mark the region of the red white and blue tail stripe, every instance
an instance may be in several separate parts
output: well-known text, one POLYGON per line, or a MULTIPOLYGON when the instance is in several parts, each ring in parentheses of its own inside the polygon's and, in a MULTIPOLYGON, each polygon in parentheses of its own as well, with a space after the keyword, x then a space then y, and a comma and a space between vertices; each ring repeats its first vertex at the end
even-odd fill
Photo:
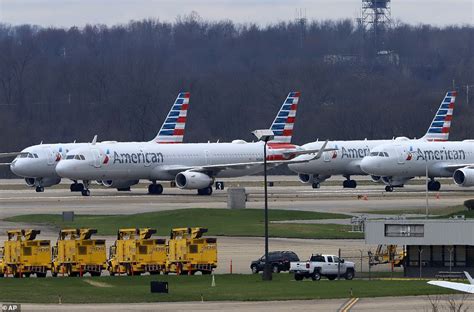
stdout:
POLYGON ((448 141, 449 135, 453 113, 454 106, 457 93, 456 91, 451 91, 446 94, 426 134, 422 139, 429 141, 448 141))
POLYGON ((300 92, 290 92, 287 97, 270 128, 274 133, 274 140, 272 140, 272 143, 290 143, 292 138, 293 132, 293 128, 295 120, 298 102, 300 96, 300 92))
POLYGON ((158 134, 153 141, 160 143, 182 143, 183 141, 188 109, 189 105, 190 94, 188 91, 179 93, 158 134))

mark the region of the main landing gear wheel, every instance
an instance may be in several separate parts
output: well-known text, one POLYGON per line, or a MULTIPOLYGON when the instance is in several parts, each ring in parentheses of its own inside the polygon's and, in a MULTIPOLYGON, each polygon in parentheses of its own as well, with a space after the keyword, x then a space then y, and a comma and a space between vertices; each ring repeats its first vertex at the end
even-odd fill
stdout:
POLYGON ((386 186, 385 187, 385 191, 388 192, 393 192, 393 186, 388 185, 386 186))
POLYGON ((90 196, 90 190, 89 189, 85 189, 81 191, 82 196, 90 196))
POLYGON ((84 185, 81 183, 74 183, 70 185, 70 191, 73 192, 82 192, 84 189, 84 185))
POLYGON ((343 188, 356 188, 357 186, 357 182, 354 180, 347 179, 349 180, 344 180, 343 183, 343 188))
POLYGON ((160 184, 150 184, 148 187, 148 193, 150 194, 157 195, 162 194, 163 190, 163 186, 160 184))
POLYGON ((312 188, 315 189, 321 188, 320 187, 320 183, 318 182, 313 182, 312 184, 312 188))
POLYGON ((209 187, 201 189, 198 189, 198 195, 207 195, 207 196, 211 195, 213 191, 212 189, 213 188, 209 186, 209 187))
POLYGON ((37 186, 36 188, 36 192, 44 192, 44 187, 40 186, 37 186))
POLYGON ((438 181, 433 180, 428 182, 428 191, 439 191, 441 186, 440 182, 438 181))

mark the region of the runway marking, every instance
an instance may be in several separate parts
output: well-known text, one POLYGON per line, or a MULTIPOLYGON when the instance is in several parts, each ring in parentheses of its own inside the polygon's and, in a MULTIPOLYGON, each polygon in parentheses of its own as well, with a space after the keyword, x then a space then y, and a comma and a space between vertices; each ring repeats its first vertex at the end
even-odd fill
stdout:
POLYGON ((350 299, 344 304, 343 305, 338 311, 341 312, 346 312, 350 311, 350 310, 359 300, 360 299, 355 297, 351 299, 350 299))

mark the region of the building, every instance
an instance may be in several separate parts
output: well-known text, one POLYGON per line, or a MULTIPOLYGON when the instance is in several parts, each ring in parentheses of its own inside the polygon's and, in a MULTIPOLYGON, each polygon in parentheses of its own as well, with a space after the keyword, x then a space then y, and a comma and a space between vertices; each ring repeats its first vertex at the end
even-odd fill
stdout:
POLYGON ((367 220, 365 226, 365 240, 366 244, 391 245, 404 246, 406 254, 404 260, 404 268, 405 276, 410 277, 433 277, 442 272, 458 272, 467 271, 474 276, 474 220, 454 219, 420 220, 387 220, 367 220))

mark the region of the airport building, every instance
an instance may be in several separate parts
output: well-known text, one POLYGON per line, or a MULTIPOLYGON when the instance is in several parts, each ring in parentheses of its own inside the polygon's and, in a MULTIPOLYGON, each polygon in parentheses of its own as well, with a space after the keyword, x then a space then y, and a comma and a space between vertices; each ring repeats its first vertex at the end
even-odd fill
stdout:
POLYGON ((367 244, 390 245, 404 246, 406 254, 404 258, 404 272, 406 277, 433 277, 443 274, 467 271, 474 276, 474 220, 454 219, 423 220, 384 219, 386 220, 368 220, 365 224, 365 240, 367 244))

